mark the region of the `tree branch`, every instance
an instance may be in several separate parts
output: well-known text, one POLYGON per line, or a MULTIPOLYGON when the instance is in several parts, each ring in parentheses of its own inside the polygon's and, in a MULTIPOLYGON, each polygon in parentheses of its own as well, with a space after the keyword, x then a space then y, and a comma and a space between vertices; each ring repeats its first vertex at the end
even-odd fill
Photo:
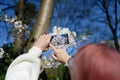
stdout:
POLYGON ((118 20, 117 7, 117 0, 115 0, 115 30, 117 30, 118 26, 118 20))
POLYGON ((7 7, 3 9, 1 9, 1 13, 3 11, 9 10, 7 9, 11 9, 16 7, 16 5, 8 7, 7 7))
POLYGON ((106 0, 103 0, 103 6, 105 10, 106 18, 108 22, 108 24, 112 32, 114 32, 114 28, 113 28, 112 24, 108 10, 108 6, 106 2, 106 0))
POLYGON ((97 6, 104 12, 105 12, 105 10, 100 4, 102 3, 100 1, 96 1, 97 6), (98 4, 98 2, 99 2, 99 3, 98 4))

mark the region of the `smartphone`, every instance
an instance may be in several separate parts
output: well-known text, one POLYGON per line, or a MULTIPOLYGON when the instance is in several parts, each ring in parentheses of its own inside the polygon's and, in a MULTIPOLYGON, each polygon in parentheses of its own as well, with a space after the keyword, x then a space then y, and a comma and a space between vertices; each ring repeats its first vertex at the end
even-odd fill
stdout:
POLYGON ((69 41, 68 34, 60 34, 58 35, 52 35, 51 40, 50 42, 52 42, 50 43, 56 47, 60 47, 58 46, 64 47, 64 46, 69 44, 69 41))

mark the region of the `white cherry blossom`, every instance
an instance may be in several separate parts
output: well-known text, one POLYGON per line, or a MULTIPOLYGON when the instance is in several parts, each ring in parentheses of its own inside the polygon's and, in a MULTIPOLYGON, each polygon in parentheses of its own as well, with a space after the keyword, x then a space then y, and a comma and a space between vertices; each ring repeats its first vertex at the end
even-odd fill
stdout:
POLYGON ((87 40, 87 36, 84 36, 83 34, 82 39, 83 40, 85 40, 83 41, 87 40))
POLYGON ((16 21, 14 22, 15 28, 21 28, 22 26, 22 21, 16 21))
POLYGON ((4 55, 3 57, 4 52, 3 48, 0 48, 0 59, 4 57, 4 55))

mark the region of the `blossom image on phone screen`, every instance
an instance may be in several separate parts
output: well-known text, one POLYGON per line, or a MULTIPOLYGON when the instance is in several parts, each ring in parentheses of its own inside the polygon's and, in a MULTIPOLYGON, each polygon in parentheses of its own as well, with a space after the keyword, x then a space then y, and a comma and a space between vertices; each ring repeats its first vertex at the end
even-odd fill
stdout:
POLYGON ((62 45, 60 46, 64 45, 69 44, 68 35, 69 34, 63 34, 59 35, 53 35, 51 39, 51 44, 55 46, 59 46, 62 45))

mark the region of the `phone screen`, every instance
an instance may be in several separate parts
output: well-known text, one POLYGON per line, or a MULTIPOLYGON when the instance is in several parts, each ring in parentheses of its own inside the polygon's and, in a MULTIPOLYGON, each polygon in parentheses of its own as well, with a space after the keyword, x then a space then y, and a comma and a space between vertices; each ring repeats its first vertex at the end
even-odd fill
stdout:
POLYGON ((59 46, 62 45, 60 46, 65 45, 69 44, 68 34, 62 34, 58 35, 53 35, 51 39, 51 44, 55 46, 59 46))

